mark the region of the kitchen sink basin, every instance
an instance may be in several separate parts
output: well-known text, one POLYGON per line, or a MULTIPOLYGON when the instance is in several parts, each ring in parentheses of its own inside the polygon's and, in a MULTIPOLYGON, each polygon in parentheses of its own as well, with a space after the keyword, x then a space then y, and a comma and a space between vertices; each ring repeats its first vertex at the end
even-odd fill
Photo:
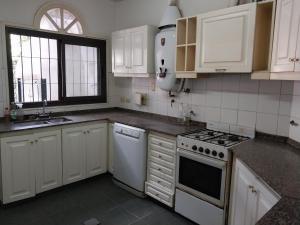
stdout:
POLYGON ((56 117, 58 118, 41 119, 32 120, 19 122, 19 121, 13 123, 16 125, 22 127, 39 127, 45 125, 49 125, 62 124, 73 121, 64 117, 56 117))
POLYGON ((58 118, 52 118, 47 120, 48 123, 53 124, 59 124, 73 121, 64 117, 60 117, 58 118))

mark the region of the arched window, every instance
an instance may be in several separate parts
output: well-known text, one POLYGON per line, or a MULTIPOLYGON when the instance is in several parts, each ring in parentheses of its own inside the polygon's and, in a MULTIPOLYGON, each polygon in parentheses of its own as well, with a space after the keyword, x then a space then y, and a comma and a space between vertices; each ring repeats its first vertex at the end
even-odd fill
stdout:
POLYGON ((60 4, 46 4, 40 8, 35 17, 35 21, 34 22, 35 26, 41 29, 53 31, 61 33, 77 34, 79 35, 84 33, 83 31, 83 27, 81 19, 75 11, 64 5, 60 4))

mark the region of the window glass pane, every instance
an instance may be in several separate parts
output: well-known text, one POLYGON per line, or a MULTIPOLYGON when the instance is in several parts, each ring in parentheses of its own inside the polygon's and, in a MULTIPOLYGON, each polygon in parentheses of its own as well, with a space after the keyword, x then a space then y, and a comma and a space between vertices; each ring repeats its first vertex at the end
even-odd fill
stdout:
POLYGON ((50 54, 50 58, 55 59, 57 59, 57 41, 52 39, 50 39, 49 42, 50 54))
POLYGON ((82 34, 83 32, 82 27, 80 23, 80 22, 77 21, 75 24, 70 27, 67 31, 67 33, 76 34, 82 34))
POLYGON ((66 45, 65 49, 66 53, 66 87, 67 97, 93 96, 97 95, 98 80, 97 79, 97 57, 96 53, 98 48, 81 46, 71 45, 66 45))
POLYGON ((11 40, 11 52, 12 56, 14 56, 19 57, 21 55, 20 40, 21 42, 20 37, 20 35, 15 35, 13 34, 10 36, 11 40))
POLYGON ((53 8, 55 9, 51 9, 47 11, 48 15, 50 16, 57 26, 57 27, 61 28, 61 19, 62 17, 60 8, 53 8))
POLYGON ((40 39, 37 37, 31 37, 31 41, 32 53, 32 57, 40 58, 41 51, 40 46, 40 39))
POLYGON ((58 30, 53 24, 47 17, 47 16, 44 15, 41 19, 40 24, 40 28, 43 29, 53 31, 58 31, 58 30))
POLYGON ((63 12, 64 28, 64 29, 68 27, 76 18, 75 17, 72 13, 67 10, 64 9, 63 12))
POLYGON ((12 57, 14 97, 14 101, 17 102, 30 103, 42 101, 44 96, 49 101, 53 100, 58 100, 58 71, 57 48, 57 41, 44 38, 32 37, 24 35, 10 35, 11 50, 14 55, 20 55, 12 57), (50 42, 53 48, 49 48, 49 44, 50 42), (53 55, 53 59, 50 59, 49 55, 53 55))

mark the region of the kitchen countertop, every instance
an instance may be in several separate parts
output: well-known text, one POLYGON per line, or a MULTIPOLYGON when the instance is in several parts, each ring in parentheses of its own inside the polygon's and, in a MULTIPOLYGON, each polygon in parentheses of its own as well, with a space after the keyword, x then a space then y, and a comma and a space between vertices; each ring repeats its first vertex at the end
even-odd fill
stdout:
POLYGON ((232 148, 234 155, 246 164, 256 175, 261 181, 265 183, 281 196, 280 200, 256 225, 300 225, 300 150, 286 143, 282 143, 262 138, 257 138, 246 142, 232 148))
POLYGON ((165 116, 160 116, 152 114, 128 110, 118 109, 113 108, 87 112, 67 113, 61 116, 66 118, 72 120, 72 121, 61 124, 51 124, 36 126, 27 126, 25 127, 17 123, 1 121, 0 124, 0 133, 15 132, 25 130, 57 126, 62 126, 72 124, 105 120, 111 122, 116 122, 144 129, 148 131, 153 131, 169 135, 174 136, 184 133, 197 130, 206 127, 204 123, 193 122, 191 125, 185 125, 174 118, 169 117, 165 116))

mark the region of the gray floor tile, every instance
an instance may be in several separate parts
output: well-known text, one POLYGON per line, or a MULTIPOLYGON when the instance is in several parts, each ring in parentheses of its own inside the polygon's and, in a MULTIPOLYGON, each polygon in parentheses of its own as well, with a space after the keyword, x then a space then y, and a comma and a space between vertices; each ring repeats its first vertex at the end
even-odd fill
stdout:
POLYGON ((85 182, 65 187, 54 192, 46 193, 41 196, 19 204, 0 208, 0 225, 81 225, 90 218, 97 218, 101 223, 101 225, 163 225, 192 225, 194 224, 179 215, 152 201, 149 198, 141 199, 113 184, 111 175, 103 175, 85 182))

